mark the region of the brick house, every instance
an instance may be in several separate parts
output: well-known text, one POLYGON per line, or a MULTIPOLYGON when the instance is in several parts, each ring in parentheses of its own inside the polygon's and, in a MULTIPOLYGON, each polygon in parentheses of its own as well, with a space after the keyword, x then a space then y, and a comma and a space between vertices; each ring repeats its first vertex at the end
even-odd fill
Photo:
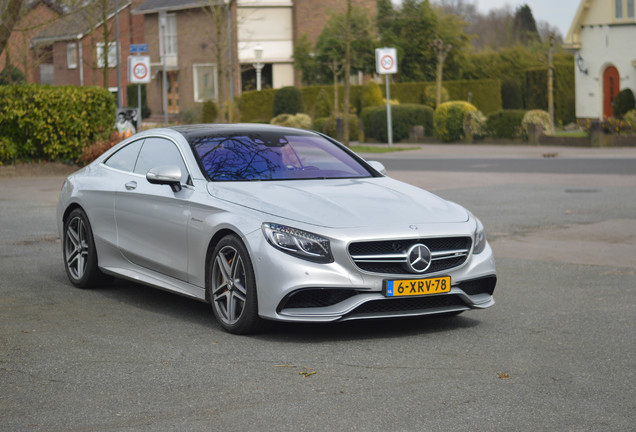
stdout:
POLYGON ((208 3, 204 0, 145 0, 133 11, 134 15, 143 19, 145 34, 151 65, 151 80, 147 88, 147 104, 154 114, 164 113, 163 100, 163 80, 165 74, 167 95, 166 105, 168 114, 178 114, 193 108, 196 104, 211 100, 227 100, 228 96, 238 92, 238 82, 232 82, 228 79, 218 79, 225 76, 234 78, 236 74, 230 74, 230 69, 237 70, 235 19, 228 21, 228 16, 236 17, 236 3, 229 4, 220 2, 216 8, 205 7, 208 3))
POLYGON ((33 50, 29 47, 31 38, 58 19, 62 12, 59 6, 47 0, 36 0, 26 5, 19 20, 14 27, 5 49, 0 57, 0 72, 9 63, 21 70, 29 83, 47 83, 47 66, 50 62, 49 52, 33 50), (41 80, 41 68, 42 64, 42 75, 45 79, 41 80))
MULTIPOLYGON (((241 92, 255 88, 255 47, 262 47, 262 88, 275 88, 301 84, 293 68, 293 51, 295 42, 305 33, 312 42, 316 40, 332 12, 344 12, 346 4, 338 0, 192 0, 145 0, 132 13, 144 16, 145 39, 148 44, 152 70, 152 81, 148 86, 148 104, 153 113, 163 113, 162 86, 164 64, 166 73, 167 89, 167 111, 172 114, 183 112, 206 100, 223 101, 239 96, 241 92), (217 15, 211 14, 210 4, 216 5, 217 15), (167 52, 162 52, 164 44, 167 52)), ((353 0, 355 5, 367 8, 373 20, 377 12, 375 0, 353 0)))
POLYGON ((118 12, 120 52, 120 69, 123 106, 127 106, 126 87, 128 83, 127 58, 131 44, 144 43, 143 20, 138 16, 130 14, 132 9, 140 0, 103 0, 66 15, 50 25, 31 39, 33 50, 40 52, 48 52, 51 60, 49 84, 87 86, 92 85, 108 87, 111 92, 117 93, 117 66, 115 24, 115 4, 118 3, 118 12))

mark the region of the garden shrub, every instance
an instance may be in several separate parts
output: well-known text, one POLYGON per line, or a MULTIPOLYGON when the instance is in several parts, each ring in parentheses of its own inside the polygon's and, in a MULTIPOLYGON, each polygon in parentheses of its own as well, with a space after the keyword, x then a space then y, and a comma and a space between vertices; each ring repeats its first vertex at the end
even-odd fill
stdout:
POLYGON ((11 85, 22 84, 26 83, 26 77, 24 73, 20 69, 13 65, 9 63, 5 67, 0 73, 0 85, 11 85))
POLYGON ((554 132, 549 113, 543 110, 530 110, 525 113, 522 119, 522 136, 525 140, 528 136, 529 130, 530 125, 536 124, 542 126, 544 134, 553 136, 554 132))
POLYGON ((218 108, 216 103, 212 100, 204 101, 201 111, 201 121, 204 123, 214 123, 218 115, 218 108))
POLYGON ((479 111, 474 111, 470 110, 464 112, 464 118, 463 127, 464 137, 475 139, 481 139, 488 135, 486 125, 487 119, 485 115, 479 111))
POLYGON ((11 163, 16 159, 18 154, 16 145, 14 144, 12 140, 7 137, 0 136, 0 165, 3 165, 3 163, 11 163))
POLYGON ((332 98, 330 98, 325 89, 321 89, 318 94, 314 108, 314 118, 329 117, 332 113, 332 98))
POLYGON ((195 105, 185 108, 181 108, 178 115, 178 120, 179 124, 186 125, 201 123, 202 113, 202 109, 200 105, 195 105))
POLYGON ((122 139, 120 133, 114 130, 109 137, 91 144, 84 148, 81 153, 77 161, 81 165, 86 165, 90 163, 106 151, 115 145, 119 143, 122 139))
POLYGON ((367 107, 378 106, 382 105, 383 97, 382 91, 379 85, 374 81, 370 81, 364 85, 361 108, 363 109, 367 107))
MULTIPOLYGON (((412 126, 424 126, 424 131, 426 136, 432 136, 433 126, 433 109, 429 106, 418 104, 400 104, 391 107, 392 119, 393 141, 399 141, 409 138, 409 131, 412 126)), ((370 138, 382 142, 388 142, 387 121, 386 106, 366 107, 362 112, 362 119, 365 138, 370 138)))
POLYGON ((625 122, 627 122, 632 129, 632 131, 636 131, 636 109, 632 109, 625 114, 623 118, 624 118, 625 122))
POLYGON ((525 110, 502 110, 488 116, 487 125, 489 135, 495 138, 501 138, 512 139, 520 137, 522 132, 522 121, 525 114, 525 110))
POLYGON ((502 81, 501 89, 502 109, 523 109, 523 96, 521 86, 517 80, 513 79, 509 79, 502 81))
POLYGON ((16 86, 0 86, 0 134, 4 143, 10 142, 16 148, 10 152, 16 160, 53 160, 76 161, 85 147, 97 141, 107 138, 113 130, 116 112, 115 99, 107 89, 96 87, 20 85, 16 86))
MULTIPOLYGON (((435 85, 430 85, 425 88, 424 95, 425 99, 423 103, 433 108, 437 107, 436 106, 437 90, 435 85)), ((442 86, 441 101, 443 103, 449 101, 450 97, 447 89, 442 86)))
POLYGON ((297 114, 281 114, 273 118, 270 122, 270 124, 297 128, 308 129, 312 129, 312 122, 310 117, 307 114, 299 113, 297 114))
POLYGON ((622 119, 627 112, 636 108, 636 102, 632 90, 628 88, 625 88, 618 93, 612 104, 613 106, 613 116, 618 119, 622 119))
POLYGON ((468 102, 460 101, 451 101, 440 104, 434 112, 433 119, 435 136, 445 142, 450 142, 459 140, 464 137, 464 121, 465 113, 471 111, 478 111, 476 107, 468 102))
POLYGON ((295 114, 304 112, 303 96, 299 89, 293 86, 287 86, 279 89, 274 96, 273 111, 273 118, 281 114, 295 114))
MULTIPOLYGON (((329 117, 318 118, 313 121, 313 129, 319 132, 321 132, 335 139, 338 139, 337 134, 337 119, 334 115, 329 117)), ((358 141, 359 137, 358 130, 358 116, 354 114, 349 114, 349 123, 350 141, 358 141)))

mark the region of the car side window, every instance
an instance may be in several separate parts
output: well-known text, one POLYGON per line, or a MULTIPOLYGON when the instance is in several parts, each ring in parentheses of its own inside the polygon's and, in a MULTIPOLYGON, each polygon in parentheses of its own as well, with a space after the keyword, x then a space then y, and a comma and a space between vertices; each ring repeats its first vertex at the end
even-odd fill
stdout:
POLYGON ((132 172, 135 166, 140 149, 144 140, 137 140, 125 146, 109 157, 104 163, 106 165, 112 168, 128 172, 132 172))
POLYGON ((169 140, 155 137, 146 138, 140 152, 134 170, 134 172, 145 176, 150 169, 160 166, 170 165, 177 166, 181 169, 182 179, 182 183, 191 184, 189 174, 182 157, 178 149, 174 143, 169 140))

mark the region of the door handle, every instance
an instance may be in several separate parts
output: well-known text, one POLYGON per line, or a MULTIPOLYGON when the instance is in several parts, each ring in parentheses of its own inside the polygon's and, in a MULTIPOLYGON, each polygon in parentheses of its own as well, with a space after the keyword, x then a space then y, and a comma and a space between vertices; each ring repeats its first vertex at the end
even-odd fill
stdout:
POLYGON ((136 189, 137 185, 137 182, 135 181, 131 181, 127 183, 126 182, 125 186, 127 190, 132 190, 136 189))

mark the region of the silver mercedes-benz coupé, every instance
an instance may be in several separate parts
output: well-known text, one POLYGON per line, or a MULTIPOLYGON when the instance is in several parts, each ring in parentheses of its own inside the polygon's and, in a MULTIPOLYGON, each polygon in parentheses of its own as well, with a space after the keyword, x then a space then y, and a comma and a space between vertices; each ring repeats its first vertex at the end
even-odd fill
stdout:
POLYGON ((257 330, 261 320, 320 322, 459 313, 472 308, 485 308, 492 305, 497 271, 481 222, 464 208, 413 186, 388 178, 381 163, 366 161, 325 135, 310 131, 255 124, 183 126, 149 130, 130 137, 100 156, 97 160, 67 178, 58 201, 58 223, 67 275, 73 285, 86 289, 107 281, 109 276, 124 278, 208 302, 221 326, 231 333, 248 333, 257 330))

